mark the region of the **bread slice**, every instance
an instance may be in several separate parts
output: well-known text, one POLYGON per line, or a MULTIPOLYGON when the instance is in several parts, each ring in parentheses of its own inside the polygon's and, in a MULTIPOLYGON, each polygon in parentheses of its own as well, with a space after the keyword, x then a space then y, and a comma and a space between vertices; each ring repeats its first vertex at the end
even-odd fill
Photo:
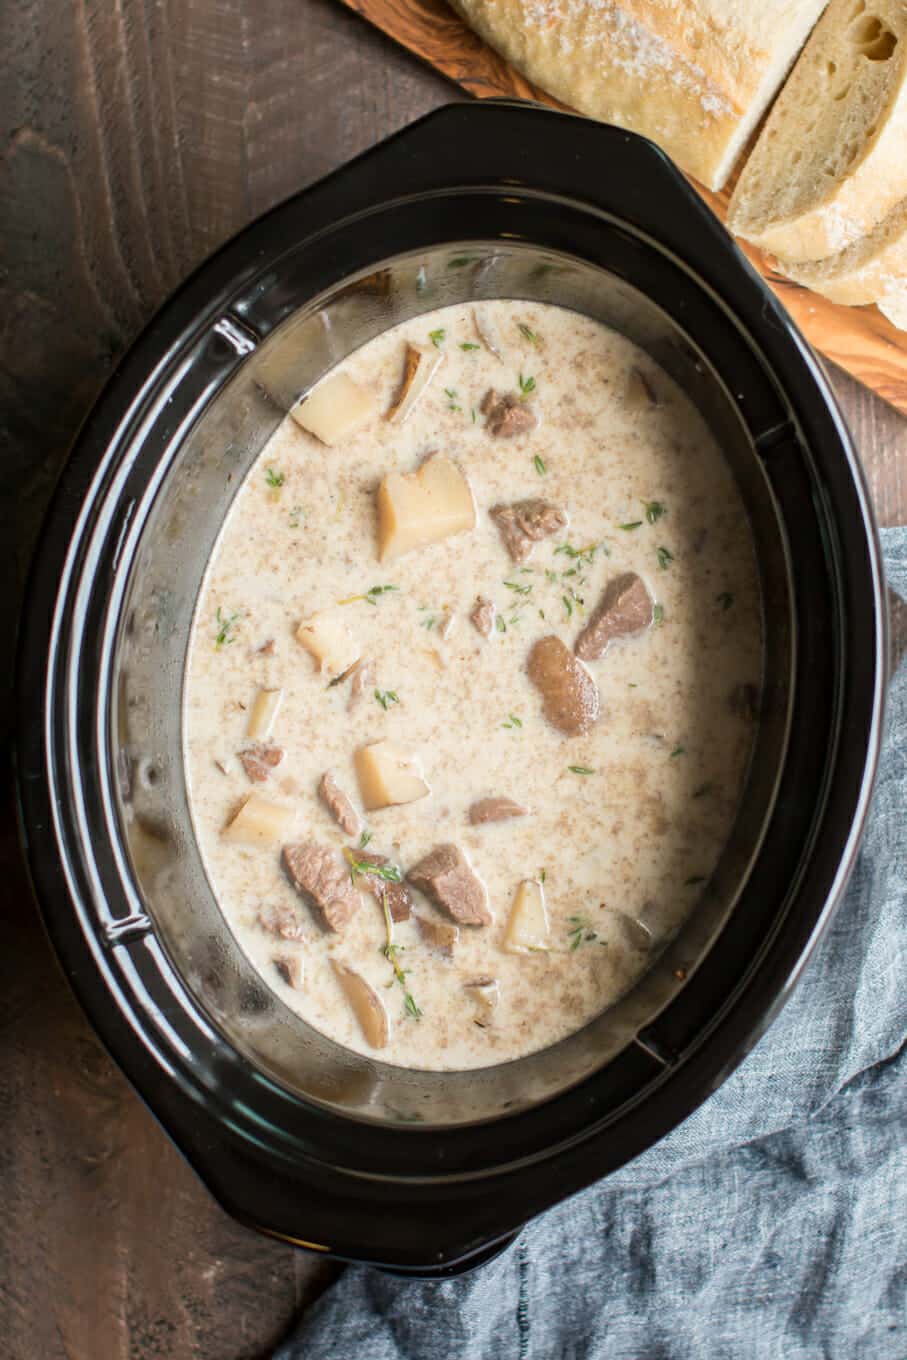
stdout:
POLYGON ((821 261, 792 265, 782 263, 781 268, 791 278, 836 302, 852 305, 877 303, 888 313, 889 309, 899 309, 899 300, 907 288, 907 199, 903 199, 873 231, 842 251, 821 261))
POLYGON ((778 89, 827 0, 451 0, 455 7, 479 34, 531 80, 580 112, 640 133, 654 140, 691 174, 713 190, 721 187, 755 126, 778 89))
POLYGON ((739 179, 729 207, 728 224, 732 231, 790 263, 821 260, 845 249, 876 227, 907 193, 907 0, 831 0, 772 110, 739 179))

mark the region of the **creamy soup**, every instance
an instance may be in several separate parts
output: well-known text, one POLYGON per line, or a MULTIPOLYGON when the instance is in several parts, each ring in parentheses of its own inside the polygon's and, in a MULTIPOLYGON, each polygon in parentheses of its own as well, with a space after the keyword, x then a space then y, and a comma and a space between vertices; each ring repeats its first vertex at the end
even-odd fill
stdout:
POLYGON ((561 1040, 625 994, 695 906, 728 838, 747 769, 761 684, 761 603, 750 527, 734 481, 702 419, 673 381, 628 340, 574 311, 504 300, 437 310, 383 333, 345 360, 282 422, 240 488, 215 550, 197 603, 185 685, 185 754, 194 826, 212 887, 229 926, 264 979, 304 1020, 345 1047, 414 1069, 464 1069, 510 1060, 561 1040))

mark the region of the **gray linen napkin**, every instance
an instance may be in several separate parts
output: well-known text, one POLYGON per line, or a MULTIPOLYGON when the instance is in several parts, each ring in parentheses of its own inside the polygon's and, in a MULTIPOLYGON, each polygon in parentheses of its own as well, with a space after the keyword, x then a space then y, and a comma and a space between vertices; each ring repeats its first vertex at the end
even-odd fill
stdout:
MULTIPOLYGON (((730 1080, 681 1126, 627 1167, 531 1223, 503 1256, 463 1279, 421 1284, 351 1266, 306 1317, 274 1360, 559 1360, 843 1360, 905 1360, 907 1351, 907 663, 892 682, 886 746, 867 832, 845 899, 789 1004, 730 1080)), ((907 599, 907 528, 882 531, 889 584, 907 599)))

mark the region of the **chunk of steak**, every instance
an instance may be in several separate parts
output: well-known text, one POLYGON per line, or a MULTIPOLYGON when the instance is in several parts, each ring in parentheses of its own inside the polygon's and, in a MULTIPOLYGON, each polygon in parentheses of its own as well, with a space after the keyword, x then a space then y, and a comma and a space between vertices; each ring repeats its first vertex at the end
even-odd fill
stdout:
POLYGON ((421 937, 428 946, 447 958, 452 957, 453 949, 459 938, 459 928, 454 924, 448 921, 441 921, 415 914, 414 917, 421 937))
POLYGON ((295 989, 301 988, 304 974, 303 959, 297 955, 275 955, 272 959, 275 970, 286 984, 295 989))
POLYGON ((567 525, 567 515, 559 508, 539 498, 532 498, 509 505, 494 506, 489 513, 497 526, 505 546, 512 560, 518 564, 524 562, 531 554, 535 543, 556 533, 567 525))
POLYGON ((493 389, 489 389, 482 401, 480 409, 486 417, 486 429, 495 437, 511 437, 531 431, 538 425, 538 419, 533 409, 515 393, 500 395, 493 389))
POLYGON ((608 583, 598 604, 578 637, 574 648, 576 656, 583 660, 596 660, 603 656, 610 644, 617 639, 635 636, 650 628, 654 619, 654 602, 644 582, 636 573, 628 572, 615 577, 608 583))
POLYGON ((251 782, 264 782, 270 774, 284 759, 285 752, 282 748, 266 743, 257 743, 239 752, 239 759, 247 776, 251 782))
POLYGON ((527 809, 510 798, 497 796, 493 796, 476 801, 469 809, 469 820, 471 824, 476 825, 506 820, 527 815, 527 809))
POLYGON ((300 942, 305 938, 302 924, 296 912, 291 906, 281 903, 265 903, 258 909, 258 924, 267 932, 287 941, 300 942))
POLYGON ((487 895, 484 886, 470 866, 462 850, 454 844, 443 844, 436 847, 409 871, 408 878, 412 885, 424 892, 459 924, 480 926, 489 924, 492 918, 487 906, 487 895))
POLYGON ((550 635, 537 641, 531 649, 527 665, 528 677, 541 693, 544 714, 548 721, 568 736, 580 735, 588 731, 599 717, 600 701, 598 689, 592 677, 558 637, 550 635))
POLYGON ((361 825, 360 818, 348 796, 343 792, 330 772, 325 772, 319 784, 319 795, 330 813, 344 832, 350 836, 358 836, 361 825))
POLYGON ((495 624, 496 608, 493 602, 486 598, 478 596, 470 616, 470 620, 481 636, 487 639, 491 634, 495 624))
POLYGON ((360 905, 360 898, 351 881, 348 869, 343 860, 332 850, 310 842, 283 847, 283 861, 293 885, 308 904, 316 910, 324 926, 331 931, 339 931, 348 923, 360 905))
MULTIPOLYGON (((412 913, 412 898, 406 881, 397 882, 389 881, 377 875, 366 873, 357 875, 357 886, 366 889, 382 904, 386 894, 388 909, 393 922, 407 921, 412 913)), ((361 849, 351 847, 349 852, 356 861, 383 868, 391 863, 388 857, 361 849)))

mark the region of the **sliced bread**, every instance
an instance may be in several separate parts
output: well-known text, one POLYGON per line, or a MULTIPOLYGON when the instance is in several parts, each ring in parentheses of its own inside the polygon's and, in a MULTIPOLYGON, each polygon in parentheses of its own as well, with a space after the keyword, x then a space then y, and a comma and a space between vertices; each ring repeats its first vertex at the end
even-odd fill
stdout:
POLYGON ((837 302, 852 305, 878 303, 886 311, 897 307, 907 285, 907 199, 903 199, 873 231, 842 251, 821 261, 792 265, 782 263, 783 272, 796 281, 837 302))
POLYGON ((873 230, 907 193, 907 0, 831 0, 779 97, 742 172, 729 206, 728 225, 735 233, 790 263, 820 260, 839 253, 873 230))
POLYGON ((691 174, 713 190, 722 186, 749 136, 784 79, 827 0, 452 0, 454 6, 480 35, 531 80, 580 112, 640 133, 654 140, 691 174))

